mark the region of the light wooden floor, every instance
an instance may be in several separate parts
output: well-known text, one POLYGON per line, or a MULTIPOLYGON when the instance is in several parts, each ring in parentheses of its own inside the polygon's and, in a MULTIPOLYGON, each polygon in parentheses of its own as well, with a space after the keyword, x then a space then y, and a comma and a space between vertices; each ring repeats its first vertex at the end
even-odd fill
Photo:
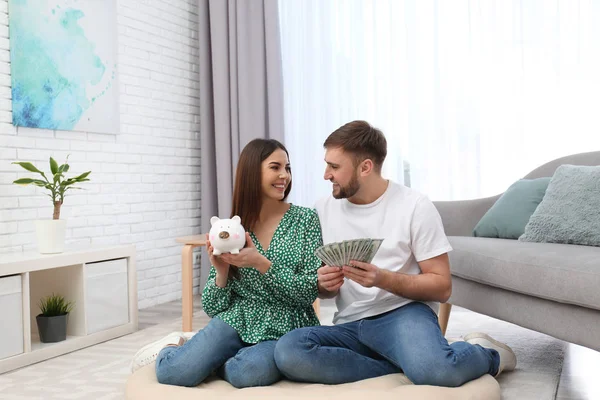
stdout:
POLYGON ((559 400, 581 400, 585 399, 594 400, 600 399, 600 353, 578 345, 569 344, 566 353, 556 399, 559 400))
MULTIPOLYGON (((600 353, 574 344, 568 344, 557 394, 556 400, 600 400, 600 353)), ((170 321, 174 318, 181 316, 181 301, 176 301, 140 310, 139 315, 139 328, 144 329, 154 325, 170 321)), ((329 319, 333 314, 335 307, 332 301, 323 301, 321 308, 322 319, 329 319)), ((199 296, 194 297, 194 310, 198 311, 202 309, 199 296)), ((471 311, 460 309, 456 311, 469 313, 471 311)))

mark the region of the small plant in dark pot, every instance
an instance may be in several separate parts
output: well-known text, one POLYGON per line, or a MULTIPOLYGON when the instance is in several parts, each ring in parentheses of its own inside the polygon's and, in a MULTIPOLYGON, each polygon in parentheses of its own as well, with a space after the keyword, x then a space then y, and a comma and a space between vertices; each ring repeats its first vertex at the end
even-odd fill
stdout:
POLYGON ((40 300, 39 306, 41 313, 36 318, 41 343, 50 343, 59 342, 66 339, 67 325, 68 315, 71 311, 73 307, 73 302, 67 302, 63 296, 53 294, 40 300))

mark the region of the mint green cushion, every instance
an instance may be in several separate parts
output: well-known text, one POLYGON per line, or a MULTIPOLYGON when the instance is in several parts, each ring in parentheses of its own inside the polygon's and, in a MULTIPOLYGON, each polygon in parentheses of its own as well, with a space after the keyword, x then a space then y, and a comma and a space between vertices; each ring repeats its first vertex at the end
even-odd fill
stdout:
POLYGON ((473 235, 477 237, 486 237, 512 239, 518 239, 524 232, 526 226, 531 216, 544 197, 546 190, 551 179, 550 177, 545 177, 536 179, 523 179, 513 183, 488 211, 474 228, 473 235))
POLYGON ((600 246, 600 166, 585 166, 563 165, 558 167, 547 189, 544 199, 531 217, 525 228, 524 234, 518 239, 521 241, 559 243, 593 246, 600 246))

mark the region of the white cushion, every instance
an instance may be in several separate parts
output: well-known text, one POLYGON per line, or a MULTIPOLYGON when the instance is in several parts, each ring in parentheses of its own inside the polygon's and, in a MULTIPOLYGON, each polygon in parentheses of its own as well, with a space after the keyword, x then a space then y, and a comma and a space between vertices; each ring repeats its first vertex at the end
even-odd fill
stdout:
POLYGON ((410 399, 427 400, 501 400, 500 388, 497 382, 491 375, 487 374, 460 387, 452 388, 413 385, 403 374, 394 374, 341 385, 332 385, 297 383, 285 380, 268 387, 264 387, 237 389, 221 379, 211 378, 194 388, 190 388, 158 384, 155 373, 155 364, 151 364, 138 370, 128 378, 126 389, 126 400, 167 400, 171 399, 184 400, 212 400, 230 399, 259 400, 266 399, 365 400, 369 399, 386 400, 410 399))

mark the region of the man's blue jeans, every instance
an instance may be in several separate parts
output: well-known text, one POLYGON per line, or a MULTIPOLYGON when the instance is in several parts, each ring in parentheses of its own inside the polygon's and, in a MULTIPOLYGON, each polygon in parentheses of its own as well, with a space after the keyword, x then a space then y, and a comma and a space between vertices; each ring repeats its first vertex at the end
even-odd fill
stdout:
POLYGON ((464 342, 449 344, 442 334, 436 314, 429 306, 419 302, 413 302, 387 313, 357 321, 338 325, 300 328, 285 335, 278 341, 275 350, 275 361, 282 374, 291 380, 329 384, 340 384, 395 373, 402 372, 415 384, 455 387, 488 373, 496 375, 499 365, 499 356, 496 351, 464 342))
POLYGON ((208 325, 197 333, 181 347, 167 347, 161 350, 156 361, 156 373, 158 382, 172 385, 192 387, 198 385, 214 372, 234 386, 238 388, 269 385, 281 380, 281 375, 274 362, 274 352, 276 341, 266 341, 252 345, 242 342, 236 331, 230 326, 218 318, 213 318, 208 325))

